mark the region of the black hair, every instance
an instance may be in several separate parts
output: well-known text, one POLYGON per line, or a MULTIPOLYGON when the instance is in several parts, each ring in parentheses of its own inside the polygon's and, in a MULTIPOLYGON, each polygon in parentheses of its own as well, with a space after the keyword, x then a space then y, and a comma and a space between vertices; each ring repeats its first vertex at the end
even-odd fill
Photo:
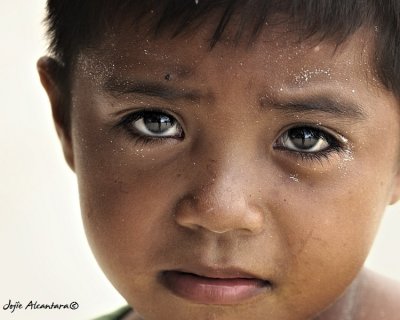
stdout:
POLYGON ((159 35, 168 30, 173 37, 185 32, 192 32, 212 14, 219 14, 214 33, 210 38, 210 48, 216 45, 234 16, 238 16, 240 23, 235 24, 237 43, 246 31, 250 35, 249 40, 253 41, 272 16, 284 16, 298 28, 300 34, 306 37, 318 36, 319 40, 330 40, 339 45, 363 26, 369 27, 372 32, 376 32, 374 62, 375 72, 384 86, 400 98, 400 0, 145 0, 47 0, 47 21, 50 49, 60 63, 68 69, 79 51, 96 43, 110 28, 120 21, 130 19, 133 26, 137 26, 145 20, 151 25, 155 36, 159 35))

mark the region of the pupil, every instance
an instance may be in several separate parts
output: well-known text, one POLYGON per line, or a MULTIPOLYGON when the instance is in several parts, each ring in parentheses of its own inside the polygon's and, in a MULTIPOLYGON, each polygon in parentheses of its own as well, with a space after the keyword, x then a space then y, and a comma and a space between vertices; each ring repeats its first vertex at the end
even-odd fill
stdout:
POLYGON ((303 128, 294 128, 296 129, 291 129, 289 132, 289 137, 292 142, 297 148, 306 150, 311 148, 315 146, 320 138, 320 137, 316 131, 311 129, 303 128))
POLYGON ((154 133, 160 134, 166 131, 172 127, 173 127, 174 123, 170 117, 166 115, 160 114, 153 114, 151 115, 146 115, 143 120, 148 130, 154 133))

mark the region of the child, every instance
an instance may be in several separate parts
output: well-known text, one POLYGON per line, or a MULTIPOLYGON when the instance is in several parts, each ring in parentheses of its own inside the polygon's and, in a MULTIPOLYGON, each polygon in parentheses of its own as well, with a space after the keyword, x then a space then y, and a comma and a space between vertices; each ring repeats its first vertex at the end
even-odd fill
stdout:
POLYGON ((48 0, 48 19, 52 56, 39 59, 38 66, 40 77, 50 99, 56 126, 68 164, 77 173, 84 225, 92 249, 106 275, 131 306, 106 319, 195 320, 307 320, 391 320, 400 319, 400 290, 398 285, 362 269, 385 207, 397 201, 400 193, 399 155, 400 120, 399 115, 400 83, 400 2, 395 0, 377 1, 357 0, 220 0, 106 1, 48 0))

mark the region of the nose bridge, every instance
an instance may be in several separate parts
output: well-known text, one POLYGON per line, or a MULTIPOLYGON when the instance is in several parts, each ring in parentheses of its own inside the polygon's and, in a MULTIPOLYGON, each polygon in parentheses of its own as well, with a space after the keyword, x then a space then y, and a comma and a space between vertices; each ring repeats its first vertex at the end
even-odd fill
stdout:
POLYGON ((237 206, 245 206, 248 201, 245 193, 252 193, 247 184, 251 183, 253 170, 249 166, 245 171, 246 165, 243 155, 238 156, 231 152, 224 155, 217 160, 213 159, 210 160, 205 167, 205 171, 200 179, 202 182, 201 186, 196 193, 197 201, 200 205, 205 205, 208 203, 216 207, 227 208, 234 205, 237 206))
POLYGON ((196 163, 196 169, 192 177, 193 186, 190 191, 182 200, 178 207, 176 218, 178 224, 193 229, 205 229, 214 233, 223 233, 240 230, 250 233, 257 233, 261 231, 264 225, 265 211, 257 191, 257 170, 250 165, 255 162, 251 154, 245 152, 235 144, 224 143, 222 148, 214 149, 208 148, 208 156, 203 158, 202 162, 196 163))

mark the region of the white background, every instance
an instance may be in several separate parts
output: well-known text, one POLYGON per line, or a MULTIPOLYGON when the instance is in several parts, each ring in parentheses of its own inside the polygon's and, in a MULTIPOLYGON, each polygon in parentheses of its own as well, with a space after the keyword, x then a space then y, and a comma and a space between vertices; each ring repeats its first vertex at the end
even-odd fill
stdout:
MULTIPOLYGON (((41 22, 44 15, 45 0, 0 0, 0 38, 1 42, 0 63, 0 215, 0 319, 85 320, 114 309, 125 303, 102 274, 88 248, 81 223, 75 177, 64 162, 53 126, 48 101, 40 85, 36 70, 36 60, 46 52, 46 43, 43 36, 44 31, 41 22), (31 300, 41 303, 67 303, 75 301, 81 306, 75 311, 48 310, 44 311, 17 311, 12 314, 2 309, 9 299, 26 304, 31 300)), ((387 212, 375 245, 367 262, 368 266, 400 281, 400 209, 399 205, 390 208, 387 212)))

